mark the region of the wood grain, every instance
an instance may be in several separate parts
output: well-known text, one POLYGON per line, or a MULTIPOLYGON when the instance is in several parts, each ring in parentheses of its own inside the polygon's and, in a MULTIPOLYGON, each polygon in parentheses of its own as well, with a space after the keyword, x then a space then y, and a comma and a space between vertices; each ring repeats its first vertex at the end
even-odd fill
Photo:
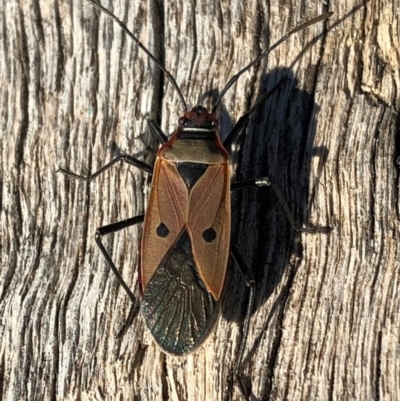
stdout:
MULTIPOLYGON (((219 323, 204 346, 192 355, 178 359, 165 355, 155 346, 139 315, 122 339, 115 338, 129 311, 130 301, 107 266, 93 239, 96 227, 144 213, 149 189, 149 177, 131 166, 116 165, 89 186, 56 173, 60 166, 82 174, 93 172, 123 152, 151 163, 158 145, 147 130, 147 118, 157 118, 166 133, 172 133, 183 110, 176 93, 157 68, 114 23, 80 0, 10 0, 0 3, 1 176, 0 253, 0 399, 6 400, 243 400, 233 378, 247 298, 241 274, 231 265, 219 323)), ((389 0, 357 2, 351 0, 327 3, 334 16, 295 35, 247 73, 228 91, 219 109, 223 138, 242 114, 284 76, 288 78, 279 91, 255 112, 231 154, 236 180, 268 175, 278 184, 299 224, 333 227, 332 233, 294 234, 273 194, 266 190, 239 191, 233 195, 233 238, 257 279, 256 301, 241 372, 250 400, 395 400, 400 393, 399 184, 398 180, 400 81, 398 4, 389 0)), ((104 0, 102 4, 119 16, 174 75, 190 107, 200 103, 209 108, 228 79, 298 23, 327 11, 322 2, 217 0, 211 1, 104 0)), ((137 292, 137 250, 141 227, 134 227, 111 236, 104 241, 127 283, 137 292)))

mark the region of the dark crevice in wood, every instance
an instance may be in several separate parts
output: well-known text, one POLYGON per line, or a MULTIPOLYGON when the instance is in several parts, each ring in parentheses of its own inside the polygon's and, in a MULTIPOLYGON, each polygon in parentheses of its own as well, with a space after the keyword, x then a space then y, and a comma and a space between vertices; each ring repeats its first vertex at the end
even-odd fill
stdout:
POLYGON ((58 0, 54 0, 54 8, 55 22, 55 26, 61 28, 56 30, 56 38, 55 42, 57 43, 56 49, 57 65, 55 76, 55 93, 57 94, 61 91, 62 87, 62 80, 65 76, 65 59, 64 50, 63 35, 60 12, 60 6, 58 0))
POLYGON ((380 401, 381 399, 381 393, 380 388, 381 390, 382 374, 382 370, 381 366, 382 362, 382 332, 381 329, 378 333, 377 338, 377 343, 375 359, 375 380, 374 385, 375 389, 374 390, 375 394, 374 401, 380 401))
POLYGON ((400 196, 399 192, 400 188, 400 113, 397 109, 397 117, 393 126, 393 130, 395 139, 394 158, 394 179, 392 183, 394 190, 394 194, 395 198, 394 200, 396 209, 397 219, 400 220, 400 196))
POLYGON ((50 395, 51 401, 57 401, 57 390, 59 386, 59 377, 60 369, 59 371, 60 361, 60 353, 61 351, 59 339, 60 314, 61 307, 61 303, 57 301, 56 311, 55 309, 54 326, 53 340, 54 342, 53 347, 53 351, 54 359, 51 361, 52 369, 54 373, 51 377, 50 395))
MULTIPOLYGON (((152 14, 151 18, 153 22, 153 29, 157 29, 155 32, 155 47, 157 46, 159 49, 159 53, 155 56, 160 60, 161 64, 165 66, 166 57, 165 40, 166 34, 166 27, 164 23, 165 19, 165 14, 164 10, 165 4, 163 0, 154 0, 154 7, 150 7, 157 10, 157 12, 152 14)), ((155 88, 154 92, 155 94, 155 99, 154 104, 155 108, 154 112, 156 121, 161 128, 163 122, 162 109, 165 96, 165 87, 167 79, 157 66, 155 70, 159 77, 155 84, 159 83, 158 84, 158 88, 155 88)))
MULTIPOLYGON (((164 354, 160 355, 162 367, 161 365, 161 385, 162 387, 161 392, 163 396, 163 400, 169 400, 170 398, 168 383, 168 373, 166 357, 164 354)), ((170 380, 173 381, 175 377, 171 377, 170 380)))

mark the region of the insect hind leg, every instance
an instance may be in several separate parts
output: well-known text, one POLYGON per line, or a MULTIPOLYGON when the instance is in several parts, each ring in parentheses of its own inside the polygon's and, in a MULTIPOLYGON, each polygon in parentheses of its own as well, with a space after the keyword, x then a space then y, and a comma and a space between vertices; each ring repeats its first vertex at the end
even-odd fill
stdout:
POLYGON ((109 266, 113 272, 131 300, 132 304, 129 314, 124 324, 117 334, 117 337, 120 337, 125 334, 127 329, 133 322, 134 318, 137 314, 139 307, 137 300, 117 269, 107 250, 106 249, 103 244, 101 238, 106 235, 111 234, 134 225, 144 222, 144 215, 140 215, 128 219, 101 227, 96 230, 95 238, 96 242, 107 262, 109 266))
POLYGON ((255 297, 255 280, 251 271, 247 264, 245 262, 239 251, 235 245, 231 243, 231 255, 234 261, 245 281, 246 285, 249 289, 248 303, 247 303, 245 319, 243 324, 242 335, 237 362, 234 371, 235 378, 243 395, 244 395, 247 401, 248 395, 243 382, 239 371, 241 366, 247 341, 250 323, 251 314, 253 309, 255 297))

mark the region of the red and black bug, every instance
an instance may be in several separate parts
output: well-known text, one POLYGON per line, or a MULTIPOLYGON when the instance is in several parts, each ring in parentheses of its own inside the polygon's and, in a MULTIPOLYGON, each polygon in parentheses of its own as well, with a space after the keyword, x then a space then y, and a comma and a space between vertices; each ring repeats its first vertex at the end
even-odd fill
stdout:
POLYGON ((161 144, 153 167, 134 157, 127 155, 120 155, 88 178, 83 177, 64 169, 59 170, 72 177, 91 181, 120 160, 152 174, 151 192, 145 216, 138 216, 99 228, 96 232, 96 242, 111 268, 134 304, 135 297, 122 278, 102 242, 103 236, 140 223, 144 223, 140 249, 140 263, 141 311, 147 326, 158 345, 167 353, 175 355, 184 355, 193 351, 203 343, 214 326, 218 316, 219 302, 223 293, 228 262, 231 255, 241 272, 250 291, 241 345, 235 371, 237 373, 244 353, 255 292, 252 274, 231 242, 231 190, 252 187, 272 186, 278 197, 292 225, 298 229, 278 188, 266 177, 231 184, 228 150, 255 109, 270 96, 279 85, 259 99, 255 105, 239 119, 236 125, 222 143, 220 139, 216 110, 226 92, 238 79, 241 75, 294 33, 329 17, 331 13, 323 14, 304 23, 289 32, 281 39, 233 77, 221 92, 211 112, 199 105, 188 111, 184 98, 175 80, 165 68, 139 41, 117 17, 100 5, 90 0, 85 0, 114 20, 161 69, 178 93, 185 112, 179 120, 178 127, 168 139, 154 121, 150 121, 150 128, 161 144))

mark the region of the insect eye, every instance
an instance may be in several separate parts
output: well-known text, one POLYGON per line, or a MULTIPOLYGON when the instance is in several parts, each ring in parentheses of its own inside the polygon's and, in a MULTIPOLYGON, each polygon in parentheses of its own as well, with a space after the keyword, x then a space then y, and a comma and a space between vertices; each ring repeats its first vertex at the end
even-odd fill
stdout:
POLYGON ((187 118, 183 117, 181 117, 178 121, 179 125, 180 125, 184 126, 186 123, 187 122, 187 118))

